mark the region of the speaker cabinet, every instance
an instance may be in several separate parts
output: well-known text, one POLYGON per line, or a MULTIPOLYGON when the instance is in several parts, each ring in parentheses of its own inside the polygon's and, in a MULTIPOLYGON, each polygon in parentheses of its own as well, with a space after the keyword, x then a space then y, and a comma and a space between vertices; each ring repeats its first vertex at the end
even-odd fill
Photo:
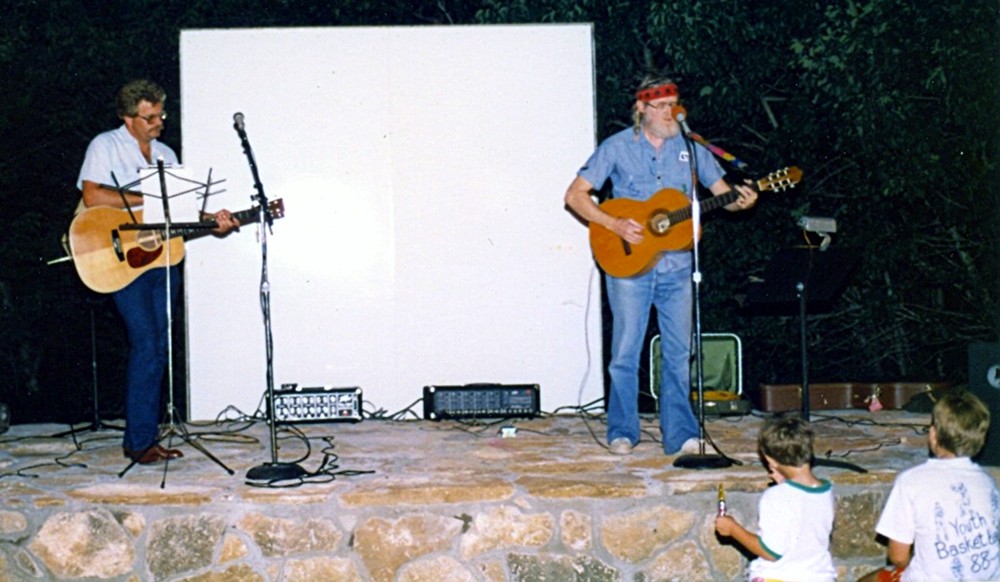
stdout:
POLYGON ((969 389, 988 406, 991 417, 991 424, 984 447, 974 460, 983 465, 1000 466, 1000 343, 971 343, 969 347, 969 389))

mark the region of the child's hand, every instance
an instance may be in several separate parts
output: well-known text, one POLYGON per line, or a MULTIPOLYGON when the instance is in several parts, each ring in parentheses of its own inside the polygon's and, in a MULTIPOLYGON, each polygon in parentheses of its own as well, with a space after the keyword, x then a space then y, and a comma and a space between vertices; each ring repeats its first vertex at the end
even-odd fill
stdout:
POLYGON ((716 518, 715 525, 716 532, 721 536, 726 537, 732 537, 732 535, 738 526, 738 523, 730 516, 720 516, 716 518))

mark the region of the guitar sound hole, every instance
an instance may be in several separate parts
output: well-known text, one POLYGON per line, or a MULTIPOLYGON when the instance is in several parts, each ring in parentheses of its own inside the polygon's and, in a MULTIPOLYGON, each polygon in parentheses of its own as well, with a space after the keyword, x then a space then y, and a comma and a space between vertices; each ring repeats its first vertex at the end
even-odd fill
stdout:
POLYGON ((663 235, 670 229, 671 223, 669 217, 666 213, 656 213, 650 219, 649 224, 649 228, 652 233, 658 235, 663 235))
POLYGON ((150 231, 140 231, 137 235, 136 241, 139 247, 147 251, 151 251, 160 246, 161 240, 158 231, 150 231))
POLYGON ((112 242, 112 247, 115 254, 119 262, 123 261, 125 260, 125 256, 122 250, 121 242, 121 238, 118 230, 114 228, 111 232, 112 242))

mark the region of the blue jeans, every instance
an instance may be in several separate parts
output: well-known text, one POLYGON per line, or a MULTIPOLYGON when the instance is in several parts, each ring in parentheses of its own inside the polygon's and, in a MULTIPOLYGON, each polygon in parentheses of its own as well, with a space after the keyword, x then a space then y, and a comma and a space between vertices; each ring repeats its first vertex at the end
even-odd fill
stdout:
POLYGON ((606 277, 607 294, 613 318, 610 372, 611 386, 607 411, 607 442, 623 437, 635 444, 640 440, 638 405, 638 366, 645 339, 651 305, 656 308, 662 353, 659 405, 659 417, 664 453, 671 454, 677 452, 688 438, 698 438, 699 432, 690 401, 691 380, 690 361, 693 307, 692 256, 690 252, 666 253, 651 271, 641 276, 629 278, 606 277))
MULTIPOLYGON (((167 268, 156 268, 144 273, 129 285, 114 294, 114 301, 125 322, 130 343, 126 379, 126 423, 123 446, 130 451, 142 451, 156 443, 159 435, 160 401, 161 388, 168 357, 166 286, 167 268)), ((172 304, 176 305, 181 275, 179 267, 171 267, 170 274, 172 304)))

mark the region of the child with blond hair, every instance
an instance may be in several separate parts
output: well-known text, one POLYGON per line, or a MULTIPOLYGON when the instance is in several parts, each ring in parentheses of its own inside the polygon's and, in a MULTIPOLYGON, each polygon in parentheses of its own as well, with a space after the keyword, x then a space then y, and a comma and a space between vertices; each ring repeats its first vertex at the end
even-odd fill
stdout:
POLYGON ((971 459, 983 447, 990 422, 989 410, 981 400, 968 391, 962 390, 945 394, 934 404, 928 436, 929 449, 934 457, 897 475, 875 531, 888 539, 888 567, 865 576, 864 581, 887 581, 1000 580, 1000 497, 995 480, 971 459))

